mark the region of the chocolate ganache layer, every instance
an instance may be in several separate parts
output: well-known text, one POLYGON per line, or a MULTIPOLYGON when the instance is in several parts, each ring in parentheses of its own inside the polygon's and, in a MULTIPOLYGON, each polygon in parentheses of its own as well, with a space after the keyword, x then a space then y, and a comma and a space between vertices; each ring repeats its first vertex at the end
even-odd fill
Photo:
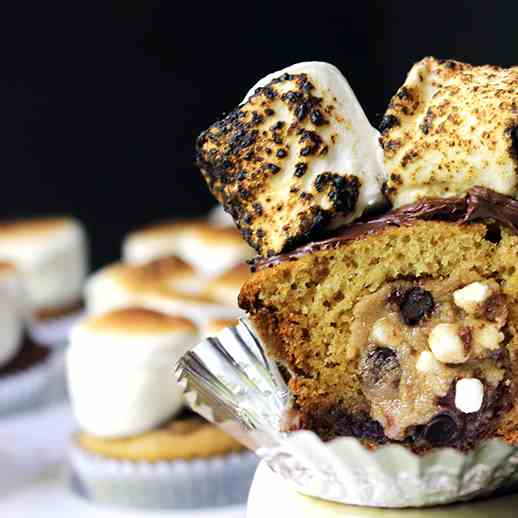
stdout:
POLYGON ((518 200, 483 187, 472 187, 464 197, 446 198, 425 198, 414 203, 389 212, 381 216, 352 224, 335 230, 333 236, 324 240, 313 242, 287 253, 267 258, 258 257, 252 261, 251 268, 254 272, 265 268, 274 266, 285 261, 295 260, 307 254, 336 247, 345 242, 354 240, 380 231, 389 226, 406 226, 411 225, 418 220, 432 220, 456 222, 464 224, 478 220, 492 219, 509 228, 513 233, 518 235, 518 200))

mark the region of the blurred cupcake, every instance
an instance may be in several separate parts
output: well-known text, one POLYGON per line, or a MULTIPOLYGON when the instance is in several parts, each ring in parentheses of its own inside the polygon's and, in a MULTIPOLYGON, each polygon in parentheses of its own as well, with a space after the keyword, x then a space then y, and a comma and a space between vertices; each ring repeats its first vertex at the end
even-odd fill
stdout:
POLYGON ((0 268, 0 414, 25 409, 42 401, 47 394, 52 382, 52 366, 51 357, 48 348, 37 345, 28 335, 25 328, 26 320, 26 307, 19 275, 13 265, 1 262, 0 268))
POLYGON ((145 309, 128 308, 85 319, 72 330, 67 359, 67 371, 71 400, 80 430, 73 440, 71 451, 71 464, 82 491, 87 496, 101 503, 150 508, 190 508, 231 504, 244 500, 256 461, 248 454, 240 454, 242 447, 233 439, 212 425, 183 409, 184 400, 180 389, 171 373, 171 367, 179 356, 199 340, 196 324, 184 318, 169 316, 145 309))
POLYGON ((223 305, 228 306, 237 306, 237 301, 240 290, 243 285, 250 277, 250 269, 246 264, 242 263, 214 278, 209 280, 205 285, 203 294, 223 305))
POLYGON ((38 218, 0 222, 0 259, 14 263, 21 273, 24 289, 27 295, 32 316, 31 331, 38 342, 52 345, 63 340, 72 322, 76 318, 82 307, 81 296, 82 285, 88 268, 86 236, 82 226, 78 221, 67 217, 60 218, 38 218))
POLYGON ((207 321, 203 329, 203 335, 206 337, 214 336, 214 335, 227 328, 234 327, 238 325, 238 319, 212 319, 207 321))
POLYGON ((162 257, 176 255, 193 266, 202 276, 211 277, 217 275, 252 257, 252 250, 242 239, 238 230, 231 227, 218 227, 199 220, 192 220, 173 223, 166 223, 150 226, 134 232, 127 236, 123 244, 123 258, 125 262, 141 264, 162 257))
POLYGON ((88 279, 85 288, 85 299, 88 312, 93 313, 101 313, 112 309, 137 305, 161 311, 168 314, 181 315, 194 320, 202 325, 208 318, 222 317, 235 317, 240 313, 236 305, 228 307, 222 306, 208 296, 189 292, 189 286, 193 291, 200 290, 194 270, 186 262, 174 257, 169 257, 143 264, 134 264, 116 263, 99 270, 88 279))
POLYGON ((207 218, 208 221, 211 225, 221 227, 235 227, 235 225, 231 215, 224 210, 223 206, 218 204, 209 211, 207 218))

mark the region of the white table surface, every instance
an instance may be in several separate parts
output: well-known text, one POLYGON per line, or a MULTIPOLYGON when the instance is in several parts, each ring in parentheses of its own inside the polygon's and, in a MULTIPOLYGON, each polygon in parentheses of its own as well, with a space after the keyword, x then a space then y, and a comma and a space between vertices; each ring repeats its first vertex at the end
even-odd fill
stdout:
POLYGON ((0 419, 0 518, 134 518, 153 517, 186 518, 244 518, 245 514, 244 506, 214 510, 181 512, 175 511, 134 511, 103 508, 76 496, 69 490, 66 463, 66 449, 71 434, 76 427, 68 403, 60 402, 39 410, 0 419))

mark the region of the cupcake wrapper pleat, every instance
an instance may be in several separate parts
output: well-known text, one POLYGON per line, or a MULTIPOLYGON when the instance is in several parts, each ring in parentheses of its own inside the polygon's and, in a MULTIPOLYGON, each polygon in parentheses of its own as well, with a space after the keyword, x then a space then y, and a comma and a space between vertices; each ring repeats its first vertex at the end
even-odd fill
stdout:
POLYGON ((37 321, 35 320, 30 323, 29 330, 32 338, 39 344, 45 345, 49 347, 64 347, 67 341, 69 332, 72 326, 83 316, 84 312, 78 312, 73 314, 45 321, 37 321))
POLYGON ((293 484, 298 491, 304 494, 347 504, 382 507, 421 507, 472 499, 518 485, 518 448, 493 439, 483 443, 467 454, 448 448, 437 448, 424 455, 417 455, 400 445, 393 444, 370 450, 364 447, 358 439, 346 437, 324 442, 313 432, 280 433, 284 412, 289 400, 287 387, 275 364, 265 354, 250 322, 242 320, 236 328, 224 330, 215 337, 205 340, 181 358, 177 366, 176 375, 192 408, 207 419, 221 427, 257 453, 271 468, 293 484))
POLYGON ((55 352, 47 357, 44 361, 25 370, 15 374, 10 375, 0 378, 0 415, 5 415, 10 413, 22 411, 31 409, 50 401, 59 393, 64 392, 60 386, 62 377, 59 372, 62 368, 63 359, 61 353, 55 352))
POLYGON ((72 445, 69 457, 73 476, 73 487, 81 496, 108 506, 154 509, 188 509, 226 506, 240 504, 246 501, 255 470, 258 464, 258 458, 250 452, 232 454, 225 456, 206 459, 166 461, 154 463, 138 462, 110 459, 84 451, 78 446, 72 445))

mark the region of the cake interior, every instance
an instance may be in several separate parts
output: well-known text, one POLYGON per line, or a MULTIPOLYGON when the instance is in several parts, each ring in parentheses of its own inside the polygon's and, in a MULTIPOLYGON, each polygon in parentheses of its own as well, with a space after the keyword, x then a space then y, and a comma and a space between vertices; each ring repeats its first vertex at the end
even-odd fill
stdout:
POLYGON ((292 400, 283 424, 285 430, 311 429, 326 441, 341 436, 358 437, 370 446, 391 442, 408 443, 415 451, 445 444, 463 450, 470 449, 482 439, 495 436, 514 442, 517 416, 514 404, 518 364, 516 357, 518 313, 516 306, 518 238, 506 228, 489 221, 463 225, 446 221, 414 221, 411 225, 389 226, 347 242, 338 242, 333 246, 312 251, 261 269, 243 286, 239 303, 249 314, 269 351, 286 372, 292 400), (476 412, 459 411, 455 398, 457 382, 462 379, 478 380, 483 388, 483 400, 476 412), (432 335, 436 335, 441 348, 452 336, 442 337, 437 329, 451 331, 460 346, 454 355, 438 361, 431 351, 432 335), (473 307, 460 307, 456 300, 459 290, 472 285, 484 287, 485 299, 473 307))

